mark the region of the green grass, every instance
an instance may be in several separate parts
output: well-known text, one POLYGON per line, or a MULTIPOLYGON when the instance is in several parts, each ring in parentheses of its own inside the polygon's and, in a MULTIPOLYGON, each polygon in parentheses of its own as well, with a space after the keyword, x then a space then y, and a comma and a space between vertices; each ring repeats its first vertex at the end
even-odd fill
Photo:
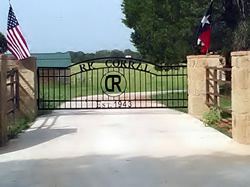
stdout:
MULTIPOLYGON (((220 106, 226 109, 232 110, 231 109, 231 101, 223 98, 220 98, 220 106)), ((226 112, 222 111, 222 118, 226 119, 227 118, 231 118, 231 114, 230 114, 226 112)))
POLYGON ((186 108, 174 108, 177 106, 187 106, 187 92, 182 92, 184 93, 173 93, 157 94, 150 97, 153 99, 158 100, 158 102, 159 102, 170 108, 173 108, 181 112, 187 113, 188 111, 188 109, 186 108), (171 99, 176 99, 178 100, 172 100, 171 102, 171 99), (184 99, 183 101, 177 99, 184 99), (161 100, 159 99, 167 99, 165 100, 161 100))
MULTIPOLYGON (((222 95, 229 96, 230 98, 231 94, 231 85, 230 85, 223 83, 219 83, 220 93, 222 95)), ((231 100, 227 100, 227 99, 221 97, 220 100, 220 106, 226 109, 227 109, 231 110, 232 106, 231 105, 231 100)), ((221 117, 225 119, 227 118, 231 118, 231 114, 228 113, 223 111, 221 115, 223 116, 221 117)))
POLYGON ((20 133, 22 133, 22 132, 30 127, 29 125, 33 120, 26 118, 27 119, 22 119, 16 120, 14 124, 8 124, 7 129, 7 135, 9 140, 12 139, 17 138, 20 133))

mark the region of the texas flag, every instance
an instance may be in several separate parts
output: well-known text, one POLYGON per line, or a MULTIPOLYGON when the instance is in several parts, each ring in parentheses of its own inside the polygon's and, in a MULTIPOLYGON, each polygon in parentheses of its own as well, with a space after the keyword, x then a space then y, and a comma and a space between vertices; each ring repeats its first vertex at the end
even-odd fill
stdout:
POLYGON ((203 53, 207 53, 211 43, 211 16, 213 1, 212 1, 208 10, 206 14, 202 19, 197 33, 198 41, 198 45, 201 45, 201 52, 203 53))

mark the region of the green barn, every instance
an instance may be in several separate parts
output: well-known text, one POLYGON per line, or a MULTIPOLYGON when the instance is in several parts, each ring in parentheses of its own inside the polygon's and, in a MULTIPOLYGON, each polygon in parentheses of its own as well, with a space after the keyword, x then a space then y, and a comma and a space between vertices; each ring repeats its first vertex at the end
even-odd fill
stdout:
MULTIPOLYGON (((49 74, 51 76, 56 76, 57 81, 59 81, 62 83, 70 83, 70 78, 65 78, 59 76, 69 76, 70 74, 70 69, 67 67, 71 65, 71 58, 70 53, 66 52, 68 53, 32 53, 31 56, 37 58, 37 68, 42 67, 48 68, 48 69, 47 71, 43 71, 39 74, 46 76, 49 74), (54 68, 53 69, 49 69, 50 68, 54 68), (66 69, 61 69, 64 68, 66 69)), ((51 80, 47 80, 50 81, 54 81, 53 77, 51 80)))
POLYGON ((37 58, 37 67, 55 67, 53 68, 60 67, 67 67, 71 65, 71 58, 70 53, 66 52, 68 53, 33 53, 30 55, 37 58))

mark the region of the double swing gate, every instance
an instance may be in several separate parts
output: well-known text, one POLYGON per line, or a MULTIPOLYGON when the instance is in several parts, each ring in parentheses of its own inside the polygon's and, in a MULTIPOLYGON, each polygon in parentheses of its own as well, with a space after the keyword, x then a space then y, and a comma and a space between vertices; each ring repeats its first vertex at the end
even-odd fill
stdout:
POLYGON ((170 66, 160 66, 156 64, 142 60, 129 58, 121 58, 109 57, 89 60, 74 64, 66 68, 54 68, 42 67, 38 68, 38 108, 41 110, 54 110, 77 109, 116 109, 139 108, 187 108, 187 70, 186 65, 170 66))

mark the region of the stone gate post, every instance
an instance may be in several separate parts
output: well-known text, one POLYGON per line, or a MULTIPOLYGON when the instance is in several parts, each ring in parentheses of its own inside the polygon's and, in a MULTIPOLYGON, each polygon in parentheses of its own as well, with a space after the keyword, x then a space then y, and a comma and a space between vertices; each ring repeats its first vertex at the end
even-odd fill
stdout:
POLYGON ((193 56, 188 56, 187 59, 188 82, 188 113, 193 116, 201 120, 204 113, 205 112, 209 110, 208 106, 206 104, 206 68, 207 66, 214 67, 218 67, 222 66, 225 61, 220 55, 197 55, 193 56))
POLYGON ((250 51, 242 51, 238 52, 234 52, 231 54, 232 58, 232 110, 232 114, 233 128, 232 126, 233 134, 233 139, 240 143, 246 144, 250 144, 250 51))

